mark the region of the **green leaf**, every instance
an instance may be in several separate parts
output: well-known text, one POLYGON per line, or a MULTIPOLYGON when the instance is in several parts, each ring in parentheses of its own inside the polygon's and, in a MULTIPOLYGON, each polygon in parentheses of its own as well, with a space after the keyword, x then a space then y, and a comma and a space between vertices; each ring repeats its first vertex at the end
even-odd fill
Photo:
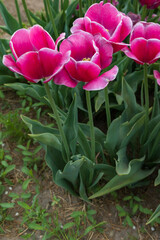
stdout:
POLYGON ((77 139, 78 133, 78 120, 77 103, 77 99, 76 95, 75 95, 71 105, 69 109, 67 117, 64 123, 63 129, 65 134, 70 148, 72 152, 72 155, 74 155, 76 150, 77 139))
POLYGON ((7 75, 9 76, 4 75, 0 75, 0 85, 2 85, 8 83, 12 83, 16 81, 18 80, 14 77, 7 75))
POLYGON ((19 24, 15 18, 10 14, 2 2, 1 0, 0 3, 0 13, 5 23, 6 27, 8 31, 11 35, 17 30, 20 28, 19 24))
POLYGON ((40 230, 44 231, 45 229, 45 227, 40 225, 33 222, 29 224, 28 225, 29 229, 40 230))
POLYGON ((158 171, 158 175, 155 180, 154 185, 154 186, 158 186, 160 183, 160 168, 158 171))
POLYGON ((5 170, 3 173, 3 175, 5 175, 9 173, 10 172, 15 169, 15 165, 9 165, 5 170))
POLYGON ((65 230, 73 227, 74 225, 75 227, 75 223, 73 222, 68 222, 70 223, 65 223, 67 224, 63 225, 63 230, 65 230))
POLYGON ((136 159, 132 160, 129 164, 131 169, 129 173, 130 174, 118 176, 117 174, 114 178, 113 178, 100 190, 91 196, 89 199, 92 199, 109 193, 119 189, 130 184, 137 182, 145 178, 151 174, 156 169, 154 168, 147 170, 143 170, 142 167, 143 163, 145 158, 144 157, 140 159, 136 159))
POLYGON ((60 151, 62 150, 62 146, 58 138, 54 135, 50 133, 43 133, 39 134, 30 134, 28 135, 35 139, 41 143, 46 145, 49 146, 53 147, 60 151))
POLYGON ((156 220, 160 215, 160 205, 158 205, 158 206, 147 222, 146 224, 149 224, 156 220))
POLYGON ((116 162, 116 171, 119 176, 121 175, 125 175, 129 174, 130 170, 131 170, 128 159, 126 155, 126 147, 125 147, 121 149, 117 152, 118 158, 116 162))
POLYGON ((0 206, 4 208, 13 208, 15 204, 16 203, 0 203, 0 206))
POLYGON ((17 201, 18 205, 25 209, 30 210, 32 208, 26 203, 21 201, 17 201))

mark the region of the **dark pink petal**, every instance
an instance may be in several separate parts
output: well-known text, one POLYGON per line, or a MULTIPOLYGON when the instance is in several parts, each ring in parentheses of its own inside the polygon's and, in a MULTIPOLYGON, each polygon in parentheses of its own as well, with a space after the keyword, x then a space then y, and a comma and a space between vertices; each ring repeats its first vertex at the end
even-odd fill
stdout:
POLYGON ((160 51, 160 40, 154 39, 146 40, 142 38, 136 38, 138 39, 134 39, 131 43, 131 50, 134 55, 141 61, 145 63, 149 63, 152 62, 152 61, 160 51))
POLYGON ((113 33, 121 18, 121 14, 119 14, 118 10, 111 4, 109 3, 103 4, 102 0, 100 3, 96 3, 92 5, 91 6, 86 13, 85 16, 91 19, 91 21, 94 21, 99 23, 104 26, 104 27, 107 31, 108 29, 110 34, 112 34, 113 33))
POLYGON ((71 57, 71 59, 65 66, 70 76, 74 79, 78 81, 88 82, 93 79, 97 77, 100 73, 101 69, 98 65, 93 63, 94 62, 88 61, 81 61, 77 62, 73 59, 71 57))
POLYGON ((54 41, 48 32, 44 30, 41 26, 37 25, 35 25, 28 30, 29 31, 29 35, 31 43, 32 43, 35 48, 35 49, 40 50, 42 48, 49 48, 54 50, 55 48, 55 43, 54 41))
POLYGON ((128 16, 122 15, 122 17, 114 32, 109 40, 115 42, 121 42, 128 36, 132 29, 133 24, 131 19, 128 16))
POLYGON ((154 73, 154 77, 155 77, 159 86, 160 86, 160 72, 159 72, 156 70, 154 70, 153 73, 154 73))
POLYGON ((85 24, 85 18, 80 18, 76 19, 73 23, 73 27, 70 29, 71 33, 74 33, 80 30, 86 31, 85 24))
POLYGON ((148 63, 151 64, 155 62, 159 59, 160 59, 160 52, 158 52, 158 54, 148 63))
POLYGON ((76 86, 78 82, 72 79, 64 67, 59 73, 54 76, 54 80, 53 78, 55 84, 60 85, 65 85, 65 86, 73 88, 76 87, 76 86))
POLYGON ((143 64, 141 65, 145 64, 137 58, 131 51, 131 50, 126 47, 127 48, 124 48, 120 51, 123 51, 126 55, 127 56, 132 59, 139 64, 143 64))
POLYGON ((19 74, 22 74, 20 69, 17 67, 16 63, 11 55, 5 55, 4 54, 3 59, 2 61, 4 65, 10 69, 10 70, 19 74))
POLYGON ((111 64, 112 61, 113 49, 112 45, 109 43, 108 43, 106 39, 101 37, 102 36, 96 36, 95 39, 96 45, 99 49, 100 59, 101 64, 101 68, 103 69, 107 67, 111 64))
POLYGON ((130 42, 137 38, 141 38, 139 37, 145 38, 145 28, 143 22, 138 22, 138 23, 134 25, 136 26, 134 26, 130 36, 130 42))
POLYGON ((113 42, 107 41, 112 44, 113 49, 113 53, 115 53, 119 51, 128 46, 130 46, 130 44, 128 44, 121 42, 122 43, 113 42))
POLYGON ((154 23, 150 22, 152 23, 147 23, 146 26, 146 30, 145 28, 146 32, 145 37, 147 39, 155 38, 160 40, 160 24, 156 23, 154 23))
POLYGON ((17 66, 20 70, 23 76, 28 78, 34 80, 34 81, 43 78, 42 69, 42 67, 40 61, 39 56, 37 52, 30 52, 23 54, 17 61, 17 66))
POLYGON ((12 36, 10 42, 10 47, 15 58, 18 59, 18 57, 19 57, 23 54, 29 51, 33 51, 35 50, 30 40, 29 35, 29 30, 25 29, 19 29, 21 30, 17 30, 12 36))
POLYGON ((58 45, 60 41, 62 41, 65 37, 65 33, 61 33, 59 37, 57 39, 55 43, 55 50, 59 49, 58 48, 58 45))
POLYGON ((95 52, 95 50, 93 46, 93 41, 94 39, 92 35, 88 33, 83 31, 79 31, 79 32, 73 34, 63 41, 60 46, 60 52, 65 53, 65 52, 70 50, 71 52, 71 57, 78 61, 81 60, 82 60, 85 58, 91 58, 95 52))
POLYGON ((62 55, 63 54, 59 52, 51 49, 45 48, 44 48, 39 51, 40 62, 41 60, 42 72, 43 78, 45 78, 47 79, 43 82, 45 83, 51 80, 55 74, 56 75, 63 67, 65 63, 66 64, 69 61, 70 57, 70 53, 69 51, 62 55))
POLYGON ((84 85, 83 89, 87 90, 88 91, 99 90, 103 89, 107 86, 109 82, 114 80, 116 78, 118 71, 118 67, 116 66, 115 65, 112 69, 107 72, 106 72, 97 78, 96 78, 84 85))

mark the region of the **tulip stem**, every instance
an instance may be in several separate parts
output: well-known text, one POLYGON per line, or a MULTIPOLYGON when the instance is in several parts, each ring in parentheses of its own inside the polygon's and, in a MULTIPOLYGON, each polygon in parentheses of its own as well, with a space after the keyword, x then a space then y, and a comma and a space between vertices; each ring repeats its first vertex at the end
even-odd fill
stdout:
POLYGON ((53 28, 53 29, 55 36, 56 40, 58 38, 58 34, 54 19, 51 7, 50 2, 51 1, 47 0, 46 1, 48 8, 50 18, 53 28))
POLYGON ((145 102, 146 116, 147 122, 148 124, 149 116, 149 99, 148 84, 147 69, 147 64, 144 64, 144 86, 145 98, 145 102))
POLYGON ((107 123, 107 127, 108 129, 111 123, 111 116, 110 111, 109 100, 108 93, 108 89, 107 86, 104 90, 105 96, 105 101, 106 113, 107 123))
POLYGON ((22 0, 22 3, 27 17, 30 25, 33 26, 33 23, 30 15, 26 4, 25 0, 22 0))
POLYGON ((20 27, 21 29, 23 26, 21 18, 19 6, 17 0, 15 0, 15 4, 18 18, 20 27))
POLYGON ((60 135, 62 139, 63 145, 64 143, 64 147, 66 154, 67 159, 69 162, 69 149, 66 137, 63 130, 60 118, 58 113, 56 104, 51 94, 50 88, 48 84, 49 83, 46 83, 44 84, 46 93, 48 97, 48 99, 52 109, 55 116, 56 121, 60 134, 60 135))
POLYGON ((86 91, 86 99, 88 111, 89 119, 90 130, 91 144, 91 157, 92 161, 95 161, 95 138, 94 125, 93 120, 92 109, 91 105, 90 92, 88 91, 86 91))

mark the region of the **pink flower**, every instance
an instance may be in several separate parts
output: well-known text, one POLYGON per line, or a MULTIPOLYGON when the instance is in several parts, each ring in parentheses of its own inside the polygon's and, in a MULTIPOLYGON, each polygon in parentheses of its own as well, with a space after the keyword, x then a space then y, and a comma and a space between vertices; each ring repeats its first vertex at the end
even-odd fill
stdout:
POLYGON ((103 1, 99 2, 101 3, 96 3, 92 5, 91 6, 87 11, 84 18, 79 18, 74 21, 72 29, 71 27, 71 32, 74 33, 77 31, 82 30, 90 33, 94 36, 98 34, 99 34, 110 42, 111 42, 114 49, 114 52, 118 51, 123 48, 126 44, 121 42, 128 36, 128 35, 131 31, 132 27, 132 22, 130 18, 124 14, 118 11, 113 5, 109 3, 103 4, 103 1))
POLYGON ((160 86, 160 72, 159 72, 156 70, 154 70, 153 73, 154 73, 154 77, 155 77, 159 86, 160 86))
POLYGON ((160 25, 156 23, 148 22, 138 22, 134 27, 130 37, 130 49, 126 48, 122 50, 128 57, 136 61, 137 63, 141 64, 148 63, 146 64, 151 64, 157 61, 160 57, 160 25))
POLYGON ((50 35, 39 25, 36 25, 28 29, 21 29, 15 32, 12 36, 10 42, 10 46, 16 62, 11 55, 5 55, 3 58, 3 64, 9 68, 12 71, 22 75, 30 82, 38 82, 41 78, 46 78, 44 82, 47 82, 52 79, 54 75, 58 73, 69 60, 70 52, 63 54, 57 51, 57 45, 60 40, 64 39, 65 34, 61 34, 58 39, 54 42, 50 35))
POLYGON ((131 19, 133 23, 134 26, 137 22, 141 21, 141 17, 140 14, 136 14, 132 12, 128 12, 127 17, 128 15, 131 19))
POLYGON ((86 90, 97 90, 105 88, 108 84, 110 80, 111 82, 116 76, 118 71, 118 67, 116 66, 109 71, 105 73, 100 76, 101 70, 109 66, 112 60, 113 49, 111 45, 103 38, 97 36, 94 40, 94 37, 89 33, 82 31, 73 34, 63 41, 60 46, 60 51, 63 55, 66 52, 71 51, 71 55, 70 60, 65 66, 62 71, 57 74, 54 78, 54 83, 61 85, 65 85, 72 88, 76 86, 79 81, 86 83, 83 88, 86 90))
POLYGON ((148 9, 153 9, 158 7, 159 5, 160 7, 160 0, 139 0, 142 6, 145 5, 146 5, 148 9))

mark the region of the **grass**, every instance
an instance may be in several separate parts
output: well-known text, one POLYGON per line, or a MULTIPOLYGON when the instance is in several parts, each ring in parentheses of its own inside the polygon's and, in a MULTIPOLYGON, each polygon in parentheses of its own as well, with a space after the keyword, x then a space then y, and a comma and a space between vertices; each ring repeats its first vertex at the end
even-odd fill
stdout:
MULTIPOLYGON (((22 113, 26 115, 32 114, 38 118, 44 117, 45 111, 42 111, 42 106, 35 102, 30 98, 18 93, 19 103, 18 107, 13 111, 11 103, 7 103, 7 99, 4 92, 1 89, 1 99, 3 107, 0 117, 1 126, 0 133, 0 224, 0 238, 9 236, 10 240, 12 236, 24 239, 57 239, 66 240, 95 239, 110 239, 110 232, 114 231, 114 226, 122 228, 122 236, 126 232, 125 228, 130 229, 128 235, 129 239, 138 239, 138 234, 144 234, 147 240, 149 236, 149 232, 144 224, 139 227, 140 231, 135 236, 133 235, 135 223, 134 217, 142 216, 147 220, 152 211, 148 208, 145 208, 143 199, 133 194, 127 195, 120 200, 117 192, 112 193, 107 203, 103 202, 103 207, 99 204, 99 200, 95 200, 92 204, 85 203, 69 195, 60 188, 53 184, 51 172, 44 161, 44 153, 40 145, 28 137, 28 130, 18 116, 22 113), (113 218, 109 218, 108 202, 113 205, 111 213, 113 218)), ((159 222, 155 222, 154 227, 158 226, 159 222)))

